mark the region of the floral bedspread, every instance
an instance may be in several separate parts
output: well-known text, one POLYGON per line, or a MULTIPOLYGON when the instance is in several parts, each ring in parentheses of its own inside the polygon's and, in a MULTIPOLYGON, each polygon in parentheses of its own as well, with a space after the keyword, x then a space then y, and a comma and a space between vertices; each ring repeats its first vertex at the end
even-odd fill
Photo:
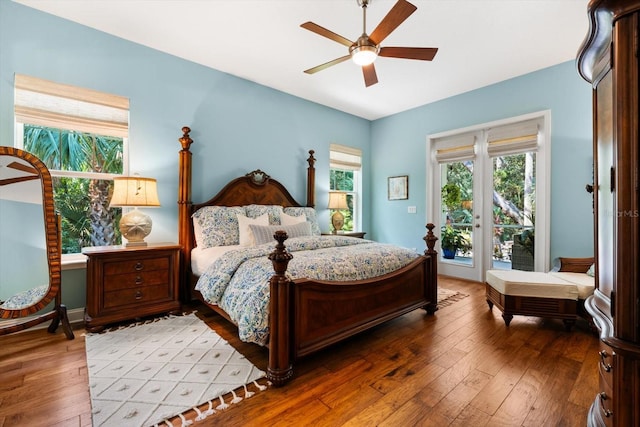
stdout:
MULTIPOLYGON (((272 263, 267 257, 274 250, 275 242, 254 247, 230 251, 215 261, 199 279, 195 289, 201 292, 206 301, 221 307, 238 327, 241 340, 266 346, 268 339, 269 307, 269 280, 274 274, 272 263)), ((302 278, 336 281, 361 280, 380 276, 403 267, 413 261, 418 255, 409 249, 399 247, 394 245, 378 243, 363 239, 338 236, 308 236, 288 239, 284 244, 294 257, 288 264, 287 273, 291 279, 302 278)))

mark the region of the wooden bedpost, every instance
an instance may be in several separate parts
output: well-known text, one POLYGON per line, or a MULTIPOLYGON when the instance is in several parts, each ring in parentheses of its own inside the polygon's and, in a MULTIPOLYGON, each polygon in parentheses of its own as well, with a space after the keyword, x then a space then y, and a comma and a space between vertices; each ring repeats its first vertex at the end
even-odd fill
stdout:
POLYGON ((190 146, 193 142, 189 135, 191 129, 186 126, 182 128, 183 135, 179 140, 183 149, 179 153, 179 174, 178 197, 178 242, 182 249, 182 255, 180 265, 180 301, 187 302, 191 301, 191 291, 189 288, 190 279, 191 251, 193 243, 189 237, 191 234, 189 228, 192 226, 190 217, 192 189, 192 154, 190 151, 190 146))
POLYGON ((314 165, 316 160, 313 155, 315 151, 313 150, 309 150, 309 157, 306 161, 310 164, 307 169, 308 176, 307 177, 307 207, 315 207, 315 169, 314 165))
POLYGON ((274 237, 278 242, 274 250, 269 256, 276 274, 270 279, 270 283, 269 358, 267 372, 267 378, 276 387, 282 386, 292 378, 293 374, 291 346, 293 342, 291 335, 292 303, 292 288, 293 284, 285 275, 289 261, 294 257, 286 249, 284 242, 288 237, 286 231, 275 231, 274 237))
MULTIPOLYGON (((426 226, 427 230, 427 234, 422 238, 426 241, 427 248, 424 253, 428 258, 427 269, 427 281, 430 283, 437 284, 437 270, 438 254, 435 250, 435 245, 438 238, 434 235, 433 230, 436 226, 432 223, 428 223, 426 226)), ((437 286, 431 286, 431 295, 429 295, 430 303, 423 308, 430 314, 434 314, 437 309, 437 286)))

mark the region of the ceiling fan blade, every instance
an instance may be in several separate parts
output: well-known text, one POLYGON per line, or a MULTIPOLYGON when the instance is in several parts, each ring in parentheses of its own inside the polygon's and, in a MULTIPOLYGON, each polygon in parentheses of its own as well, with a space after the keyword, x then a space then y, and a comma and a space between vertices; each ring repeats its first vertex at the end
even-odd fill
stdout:
POLYGON ((21 177, 2 179, 0 181, 0 186, 2 186, 16 183, 29 181, 31 180, 38 179, 40 178, 36 175, 37 176, 31 176, 21 177))
POLYGON ((345 56, 341 57, 309 69, 304 71, 305 73, 309 74, 313 74, 317 72, 321 71, 332 66, 345 61, 351 58, 350 54, 345 56))
POLYGON ((363 73, 365 82, 365 86, 368 87, 377 83, 378 83, 377 75, 375 69, 373 62, 372 64, 364 66, 362 66, 363 73))
POLYGON ((342 44, 348 47, 352 46, 355 43, 351 41, 342 36, 335 33, 325 28, 314 23, 309 21, 304 23, 299 26, 313 32, 317 34, 342 44))
POLYGON ((439 48, 422 48, 400 47, 382 47, 379 52, 379 56, 388 57, 400 58, 407 59, 424 60, 429 61, 433 59, 437 52, 439 48))
POLYGON ((378 25, 371 34, 369 38, 375 45, 379 45, 382 41, 415 11, 417 7, 405 0, 398 0, 398 1, 378 25))
POLYGON ((38 173, 36 169, 27 165, 20 163, 14 161, 14 162, 9 163, 6 167, 18 170, 29 173, 36 174, 38 173))

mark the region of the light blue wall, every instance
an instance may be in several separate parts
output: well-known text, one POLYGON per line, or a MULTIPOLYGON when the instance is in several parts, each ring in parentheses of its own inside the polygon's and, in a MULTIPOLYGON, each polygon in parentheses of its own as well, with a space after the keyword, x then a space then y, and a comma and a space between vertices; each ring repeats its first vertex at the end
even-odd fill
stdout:
MULTIPOLYGON (((309 149, 316 149, 316 201, 322 224, 327 224, 328 148, 331 142, 360 147, 363 151, 363 228, 368 237, 409 247, 424 248, 426 199, 425 185, 426 139, 428 134, 546 109, 552 109, 552 256, 592 254, 591 202, 582 188, 591 180, 590 148, 591 130, 589 86, 580 80, 571 62, 372 122, 177 58, 8 1, 0 0, 0 145, 13 145, 13 75, 19 73, 122 95, 131 99, 130 171, 157 178, 162 207, 148 212, 153 217, 154 227, 148 241, 177 241, 177 170, 180 130, 184 124, 192 128, 194 160, 193 200, 198 202, 211 195, 229 180, 259 167, 287 186, 298 201, 304 202, 306 189, 305 160, 309 149), (409 174, 409 201, 387 202, 386 177, 409 174), (418 206, 418 215, 406 214, 408 204, 418 206)), ((63 273, 63 299, 70 309, 83 306, 85 289, 83 269, 63 273)))
POLYGON ((372 187, 372 229, 376 240, 396 243, 408 247, 424 248, 425 223, 430 222, 426 180, 426 140, 428 135, 544 110, 551 110, 551 259, 561 256, 593 256, 593 223, 591 197, 584 189, 586 184, 592 182, 592 149, 591 86, 578 76, 573 60, 565 63, 378 120, 372 123, 371 165, 372 187), (409 175, 409 200, 387 201, 387 176, 409 175), (417 206, 417 214, 407 214, 407 206, 417 206))
MULTIPOLYGON (((182 135, 181 128, 186 125, 192 128, 194 162, 193 201, 200 202, 213 195, 229 180, 259 168, 283 183, 300 203, 306 202, 306 160, 309 148, 316 150, 316 200, 321 224, 330 224, 327 206, 329 181, 328 160, 329 144, 333 142, 361 148, 365 154, 363 160, 366 166, 369 162, 370 122, 218 71, 207 68, 5 0, 0 1, 0 144, 13 146, 13 82, 15 72, 121 95, 130 98, 130 172, 157 178, 162 208, 147 211, 153 219, 153 230, 147 241, 177 241, 178 138, 182 135)), ((65 272, 63 276, 63 298, 70 308, 79 307, 71 301, 84 300, 85 285, 77 273, 65 272)), ((368 192, 364 193, 363 228, 370 229, 368 192)), ((369 176, 365 174, 363 185, 369 189, 369 176)))

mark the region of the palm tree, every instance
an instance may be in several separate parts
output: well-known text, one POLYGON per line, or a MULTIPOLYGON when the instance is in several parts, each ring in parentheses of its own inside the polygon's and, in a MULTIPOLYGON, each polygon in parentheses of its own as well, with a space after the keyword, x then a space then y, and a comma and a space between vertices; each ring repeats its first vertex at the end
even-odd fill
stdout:
MULTIPOLYGON (((111 245, 119 243, 120 235, 115 225, 120 215, 120 210, 112 210, 108 208, 111 180, 96 178, 59 177, 54 178, 54 190, 57 208, 61 214, 63 225, 63 253, 80 252, 81 246, 90 246, 111 245)), ((123 168, 122 159, 123 142, 121 138, 110 137, 61 129, 30 125, 24 125, 24 149, 36 155, 52 170, 98 173, 122 173, 123 168)))

